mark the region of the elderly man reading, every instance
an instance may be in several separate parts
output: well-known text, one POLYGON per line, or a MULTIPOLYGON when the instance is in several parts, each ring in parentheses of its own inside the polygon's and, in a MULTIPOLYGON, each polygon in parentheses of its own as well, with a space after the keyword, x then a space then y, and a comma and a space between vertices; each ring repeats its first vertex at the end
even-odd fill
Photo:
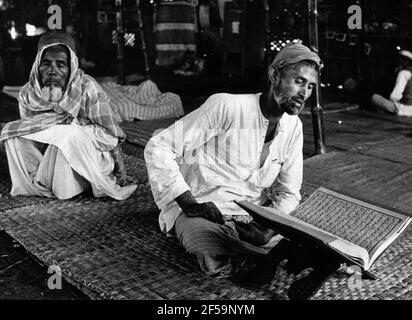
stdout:
POLYGON ((154 199, 161 210, 159 218, 160 227, 163 232, 176 236, 187 252, 196 255, 201 269, 207 274, 225 276, 230 275, 250 257, 266 254, 282 238, 273 231, 255 220, 233 202, 237 200, 247 200, 288 213, 297 207, 301 198, 300 191, 302 181, 303 159, 302 149, 303 145, 302 123, 298 117, 317 82, 321 61, 317 54, 300 44, 291 44, 278 53, 269 69, 270 86, 266 92, 255 94, 214 94, 200 107, 160 133, 151 138, 145 149, 145 158, 154 199), (276 192, 275 200, 271 201, 261 192, 272 185, 276 192))
POLYGON ((21 89, 18 99, 21 119, 6 124, 2 131, 0 140, 4 140, 12 183, 11 195, 34 195, 66 199, 74 197, 91 187, 95 197, 108 196, 120 200, 127 199, 137 187, 133 185, 123 187, 126 175, 119 145, 125 140, 125 135, 116 122, 106 95, 93 78, 84 74, 79 68, 73 38, 65 33, 54 31, 44 34, 39 41, 37 55, 30 74, 29 82, 21 89))

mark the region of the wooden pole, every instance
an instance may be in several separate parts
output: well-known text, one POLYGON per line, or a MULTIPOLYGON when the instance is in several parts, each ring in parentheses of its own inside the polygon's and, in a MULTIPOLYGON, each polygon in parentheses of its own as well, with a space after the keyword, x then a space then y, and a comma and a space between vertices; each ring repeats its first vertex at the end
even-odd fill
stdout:
MULTIPOLYGON (((326 153, 325 136, 324 126, 323 121, 323 113, 322 108, 320 104, 320 82, 320 75, 319 73, 318 84, 312 94, 311 103, 311 108, 313 131, 315 143, 315 154, 322 154, 326 153)), ((318 21, 317 0, 308 0, 309 28, 309 44, 312 50, 318 53, 319 49, 318 40, 318 21)))
POLYGON ((116 15, 117 27, 116 29, 117 33, 117 53, 118 75, 118 83, 122 85, 126 84, 125 83, 124 62, 124 37, 123 14, 123 4, 122 0, 115 0, 117 11, 116 15))
MULTIPOLYGON (((357 31, 356 34, 357 35, 356 42, 356 61, 357 81, 357 88, 359 91, 359 87, 363 84, 362 67, 362 55, 363 41, 363 27, 362 29, 357 31)), ((364 7, 363 4, 363 0, 359 0, 357 3, 359 4, 363 12, 364 7)))
POLYGON ((147 49, 143 30, 143 23, 140 6, 140 1, 136 0, 137 13, 138 19, 138 24, 139 34, 141 42, 141 48, 144 60, 145 74, 147 80, 150 76, 150 70, 147 53, 147 49))
MULTIPOLYGON (((270 56, 270 47, 271 49, 270 40, 270 28, 269 24, 270 16, 270 8, 268 2, 268 0, 262 0, 264 9, 264 18, 265 38, 265 48, 264 63, 265 69, 263 70, 268 70, 269 65, 271 61, 269 60, 270 56)), ((265 74, 265 80, 269 80, 267 78, 268 76, 267 71, 265 74)))

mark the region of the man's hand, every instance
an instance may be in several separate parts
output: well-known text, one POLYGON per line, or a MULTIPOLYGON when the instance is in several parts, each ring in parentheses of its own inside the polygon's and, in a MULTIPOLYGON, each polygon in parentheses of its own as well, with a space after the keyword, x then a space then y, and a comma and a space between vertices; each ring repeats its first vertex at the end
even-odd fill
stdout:
POLYGON ((264 226, 254 221, 247 223, 236 221, 236 229, 239 234, 239 238, 244 241, 248 242, 254 245, 259 246, 266 244, 276 233, 273 229, 264 226))
POLYGON ((183 210, 184 213, 189 217, 202 217, 210 221, 220 224, 224 224, 224 220, 222 214, 213 202, 207 202, 205 203, 196 203, 191 205, 183 210))
POLYGON ((184 213, 189 217, 201 217, 213 222, 220 224, 224 224, 224 220, 222 214, 213 202, 200 203, 196 202, 196 201, 190 191, 186 191, 186 192, 179 196, 175 199, 181 208, 184 213))
POLYGON ((114 160, 114 168, 113 172, 115 175, 117 179, 116 183, 121 186, 124 186, 126 183, 126 171, 123 160, 122 152, 120 147, 119 144, 116 148, 111 151, 111 154, 114 160))

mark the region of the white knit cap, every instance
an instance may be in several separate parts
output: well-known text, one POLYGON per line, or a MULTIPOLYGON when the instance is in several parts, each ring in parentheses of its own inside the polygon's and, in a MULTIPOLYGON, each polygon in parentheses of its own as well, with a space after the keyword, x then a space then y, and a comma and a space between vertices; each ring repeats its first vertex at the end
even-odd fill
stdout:
POLYGON ((412 60, 412 52, 411 52, 407 50, 401 50, 399 53, 399 54, 412 60))

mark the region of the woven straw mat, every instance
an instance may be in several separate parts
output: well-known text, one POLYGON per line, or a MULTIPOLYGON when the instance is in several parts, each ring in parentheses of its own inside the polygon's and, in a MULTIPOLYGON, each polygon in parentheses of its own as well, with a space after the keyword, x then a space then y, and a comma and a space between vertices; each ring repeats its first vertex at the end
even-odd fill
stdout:
MULTIPOLYGON (((139 183, 135 193, 126 201, 118 201, 107 198, 97 198, 83 196, 67 201, 50 200, 46 203, 28 204, 22 207, 6 210, 0 213, 0 226, 46 265, 56 264, 60 267, 65 278, 93 298, 124 299, 287 299, 287 290, 292 282, 301 276, 287 275, 285 268, 280 268, 276 277, 270 285, 265 285, 255 289, 240 287, 228 280, 206 276, 200 270, 194 257, 185 253, 175 238, 168 238, 160 232, 157 221, 158 211, 153 200, 148 186, 145 168, 136 163, 130 173, 130 179, 139 183)), ((318 299, 411 299, 411 257, 410 252, 412 233, 410 228, 400 239, 387 250, 377 262, 372 270, 380 279, 376 281, 364 280, 361 288, 349 288, 348 277, 338 272, 324 284, 313 298, 318 299)))

